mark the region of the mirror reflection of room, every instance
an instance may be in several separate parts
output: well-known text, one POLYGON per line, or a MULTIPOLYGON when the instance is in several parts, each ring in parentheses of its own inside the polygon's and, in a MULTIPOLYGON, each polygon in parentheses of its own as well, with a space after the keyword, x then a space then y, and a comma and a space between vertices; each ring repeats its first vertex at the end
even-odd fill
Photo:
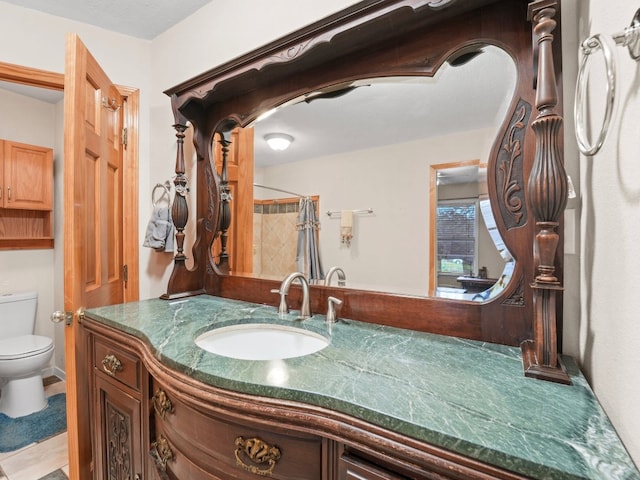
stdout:
MULTIPOLYGON (((282 272, 263 269, 275 250, 287 257, 283 271, 291 271, 296 255, 295 247, 294 212, 299 199, 296 195, 318 197, 317 210, 319 221, 319 251, 325 270, 333 266, 341 266, 348 275, 347 287, 423 296, 437 293, 429 274, 433 263, 430 258, 430 170, 432 165, 475 159, 485 163, 512 96, 515 83, 515 67, 510 56, 497 47, 485 46, 481 54, 456 67, 446 62, 433 77, 399 77, 361 80, 334 88, 329 93, 313 92, 302 98, 295 99, 254 125, 254 182, 266 188, 254 188, 254 209, 267 200, 281 204, 268 210, 285 212, 269 218, 264 213, 254 220, 254 274, 282 276, 282 272), (330 212, 361 212, 352 216, 352 238, 348 245, 341 241, 342 215, 326 215, 330 212), (271 150, 265 138, 275 133, 287 133, 291 144, 285 150, 271 150), (288 224, 275 232, 259 230, 278 218, 288 224), (297 195, 280 194, 272 189, 286 190, 297 195)), ((472 268, 462 274, 478 277, 484 265, 493 279, 501 277, 504 263, 492 246, 497 262, 475 260, 472 268)), ((465 293, 465 289, 458 283, 455 293, 465 293)))
POLYGON ((430 293, 440 297, 463 300, 482 301, 492 298, 501 291, 510 279, 513 268, 513 260, 498 231, 488 197, 486 178, 486 165, 480 165, 478 160, 465 161, 431 166, 431 243, 433 247, 431 256, 430 293))

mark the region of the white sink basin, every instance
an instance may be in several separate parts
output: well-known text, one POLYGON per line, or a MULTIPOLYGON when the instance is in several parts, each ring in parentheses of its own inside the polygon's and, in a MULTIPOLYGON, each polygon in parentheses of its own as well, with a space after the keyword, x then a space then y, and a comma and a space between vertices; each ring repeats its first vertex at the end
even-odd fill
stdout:
POLYGON ((274 324, 256 323, 252 324, 241 324, 218 328, 205 332, 195 339, 196 346, 215 354, 236 359, 251 360, 270 360, 283 359, 304 356, 321 350, 329 344, 329 340, 321 335, 313 332, 298 328, 274 324))

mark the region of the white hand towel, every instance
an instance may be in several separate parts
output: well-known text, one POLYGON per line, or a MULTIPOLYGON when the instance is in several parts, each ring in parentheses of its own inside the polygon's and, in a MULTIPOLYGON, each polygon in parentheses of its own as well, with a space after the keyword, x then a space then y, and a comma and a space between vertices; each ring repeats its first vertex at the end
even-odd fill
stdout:
POLYGON ((341 239, 341 243, 345 244, 349 247, 353 236, 353 210, 343 210, 341 213, 341 226, 340 231, 341 239))
POLYGON ((352 228, 353 226, 353 211, 351 210, 343 210, 341 213, 341 227, 344 228, 352 228))

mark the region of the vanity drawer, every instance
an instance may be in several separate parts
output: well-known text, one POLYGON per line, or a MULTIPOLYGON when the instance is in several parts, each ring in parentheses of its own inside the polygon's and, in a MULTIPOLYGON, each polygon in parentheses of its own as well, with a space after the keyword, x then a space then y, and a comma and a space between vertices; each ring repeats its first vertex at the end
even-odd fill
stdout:
POLYGON ((239 422, 214 414, 206 414, 195 410, 167 394, 172 407, 158 408, 158 387, 155 383, 153 388, 154 396, 150 408, 155 408, 155 427, 156 435, 163 434, 175 455, 175 461, 168 461, 168 469, 175 474, 176 479, 200 478, 188 476, 191 469, 197 468, 214 476, 202 478, 245 479, 255 479, 262 476, 285 480, 301 479, 310 480, 322 480, 323 440, 318 437, 300 434, 282 433, 257 424, 239 422))
POLYGON ((138 391, 140 390, 141 367, 141 361, 136 355, 102 339, 94 337, 93 359, 94 369, 138 391))
POLYGON ((407 478, 394 473, 370 463, 346 455, 341 457, 339 461, 338 472, 338 480, 360 480, 364 479, 369 480, 407 480, 407 478))

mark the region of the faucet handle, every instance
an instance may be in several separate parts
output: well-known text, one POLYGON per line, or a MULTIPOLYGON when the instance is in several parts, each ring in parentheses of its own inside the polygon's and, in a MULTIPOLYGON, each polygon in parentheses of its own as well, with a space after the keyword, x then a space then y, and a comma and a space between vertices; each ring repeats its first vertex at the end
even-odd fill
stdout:
POLYGON ((285 315, 289 313, 289 309, 286 300, 287 293, 281 289, 271 289, 270 291, 271 293, 275 293, 280 295, 280 301, 278 309, 278 313, 280 318, 284 317, 285 315))
POLYGON ((326 319, 328 323, 334 323, 338 320, 335 309, 335 305, 342 305, 343 301, 335 297, 329 296, 328 299, 328 306, 326 315, 326 319))

